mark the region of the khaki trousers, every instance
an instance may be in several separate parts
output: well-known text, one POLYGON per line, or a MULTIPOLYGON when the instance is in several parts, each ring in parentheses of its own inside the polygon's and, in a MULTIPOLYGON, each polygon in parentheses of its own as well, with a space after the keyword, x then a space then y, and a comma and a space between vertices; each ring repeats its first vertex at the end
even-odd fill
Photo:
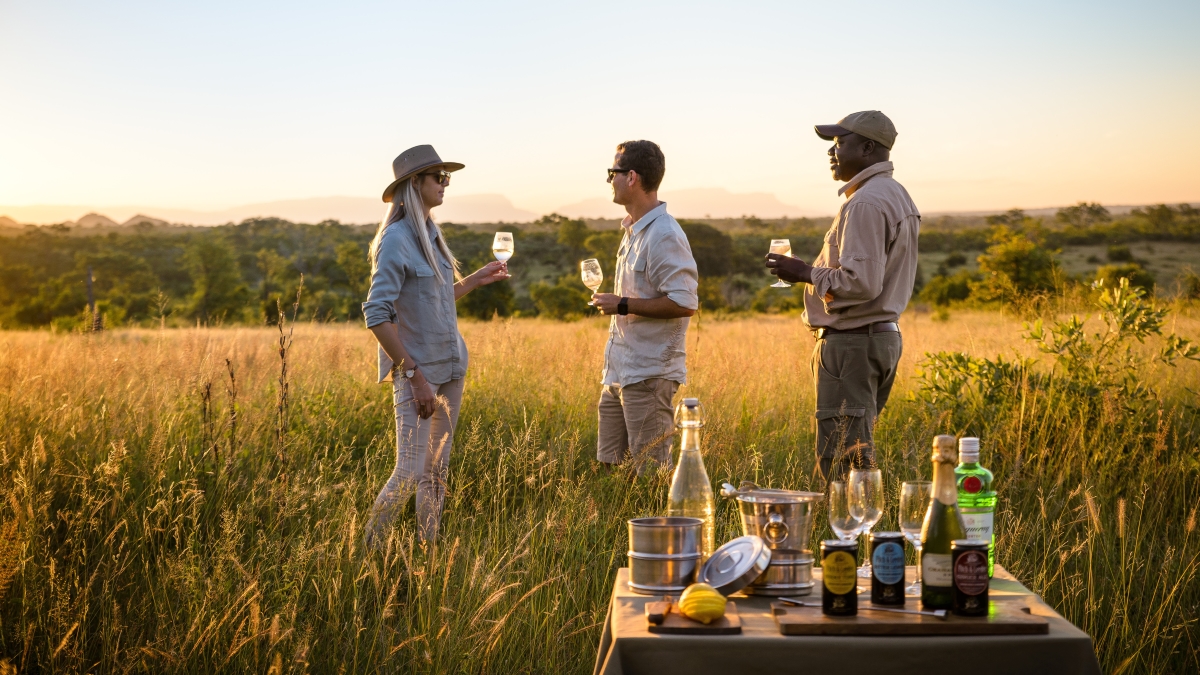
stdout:
POLYGON ((817 340, 810 364, 816 389, 816 453, 820 472, 824 482, 841 479, 851 466, 873 466, 875 462, 873 435, 875 421, 889 398, 894 382, 898 362, 902 353, 902 339, 899 332, 876 332, 869 334, 833 334, 817 340))
POLYGON ((420 419, 409 380, 398 378, 393 384, 397 439, 397 456, 395 468, 374 503, 365 533, 367 546, 382 548, 397 514, 415 492, 418 533, 423 542, 435 539, 439 528, 454 433, 463 394, 464 380, 460 379, 434 386, 438 401, 436 412, 429 419, 420 419))
POLYGON ((649 462, 669 466, 671 458, 671 445, 674 428, 672 400, 680 385, 676 382, 661 378, 653 378, 626 386, 604 385, 598 406, 598 433, 597 460, 610 464, 620 464, 627 456, 631 457, 639 474, 648 468, 655 469, 649 462))

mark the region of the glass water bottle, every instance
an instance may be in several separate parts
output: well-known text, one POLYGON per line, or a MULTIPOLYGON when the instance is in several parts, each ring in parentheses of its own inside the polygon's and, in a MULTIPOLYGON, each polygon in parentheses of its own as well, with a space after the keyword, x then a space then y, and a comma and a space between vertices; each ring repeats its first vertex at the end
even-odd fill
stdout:
POLYGON ((700 450, 700 429, 706 424, 702 407, 697 398, 685 398, 675 411, 675 425, 681 432, 681 447, 678 464, 675 470, 668 498, 668 515, 699 518, 703 520, 701 548, 705 559, 712 554, 714 538, 714 520, 713 493, 700 450))

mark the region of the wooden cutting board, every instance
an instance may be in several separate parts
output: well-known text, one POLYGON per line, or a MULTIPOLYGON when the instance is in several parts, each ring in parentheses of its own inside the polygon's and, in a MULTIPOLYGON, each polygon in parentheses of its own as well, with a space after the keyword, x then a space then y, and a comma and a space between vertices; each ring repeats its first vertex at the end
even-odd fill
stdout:
MULTIPOLYGON (((1018 602, 992 600, 990 604, 990 615, 986 617, 961 617, 949 613, 945 619, 925 616, 863 610, 867 603, 860 604, 860 612, 854 617, 832 617, 824 615, 820 607, 800 607, 777 603, 772 603, 772 613, 781 634, 786 635, 1006 635, 1048 634, 1049 622, 1045 617, 1031 614, 1028 607, 1018 602)), ((919 602, 908 603, 905 608, 916 609, 919 602)))
POLYGON ((742 633, 742 624, 735 603, 731 601, 727 602, 724 617, 706 624, 684 617, 672 603, 667 601, 647 602, 646 608, 648 631, 657 634, 688 635, 730 635, 742 633), (659 624, 654 621, 665 612, 666 614, 659 624))

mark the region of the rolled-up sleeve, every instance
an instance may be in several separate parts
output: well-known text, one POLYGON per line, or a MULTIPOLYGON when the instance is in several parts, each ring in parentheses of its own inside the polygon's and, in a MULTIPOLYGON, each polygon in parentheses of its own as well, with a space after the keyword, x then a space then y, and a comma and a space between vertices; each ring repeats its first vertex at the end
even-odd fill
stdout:
POLYGON ((837 234, 838 259, 836 267, 813 267, 812 272, 813 293, 816 297, 824 298, 827 310, 833 311, 872 300, 882 294, 886 255, 886 248, 889 227, 883 211, 876 206, 866 203, 850 205, 842 217, 842 225, 837 234))
POLYGON ((396 322, 395 303, 405 279, 404 265, 395 246, 389 246, 386 238, 381 242, 378 257, 378 262, 372 275, 367 300, 361 305, 367 327, 371 328, 380 324, 396 322))
POLYGON ((665 295, 680 307, 692 310, 698 309, 698 274, 697 267, 688 242, 682 231, 670 232, 657 241, 649 248, 647 260, 647 278, 657 291, 665 295))

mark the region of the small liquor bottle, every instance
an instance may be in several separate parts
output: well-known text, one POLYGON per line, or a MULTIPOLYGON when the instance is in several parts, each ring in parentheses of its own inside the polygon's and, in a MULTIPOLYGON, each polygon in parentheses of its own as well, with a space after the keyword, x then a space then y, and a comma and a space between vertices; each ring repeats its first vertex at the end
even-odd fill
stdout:
POLYGON ((891 606, 903 606, 905 602, 905 578, 904 535, 899 532, 875 532, 870 535, 871 543, 872 583, 871 600, 872 604, 891 606))
POLYGON ((995 544, 994 513, 997 502, 997 493, 992 489, 993 473, 979 464, 980 452, 979 438, 965 437, 959 440, 959 463, 955 470, 956 481, 958 488, 958 500, 967 536, 972 539, 983 540, 989 542, 987 571, 989 578, 993 576, 995 557, 995 544))
POLYGON ((922 606, 931 609, 950 609, 953 605, 954 594, 952 574, 951 541, 966 538, 964 525, 957 504, 957 490, 954 471, 956 457, 954 436, 940 435, 934 438, 933 455, 933 493, 921 530, 922 606))
POLYGON ((857 614, 857 553, 858 545, 856 540, 845 541, 835 539, 821 541, 822 565, 822 610, 825 615, 836 616, 853 616, 857 614))

